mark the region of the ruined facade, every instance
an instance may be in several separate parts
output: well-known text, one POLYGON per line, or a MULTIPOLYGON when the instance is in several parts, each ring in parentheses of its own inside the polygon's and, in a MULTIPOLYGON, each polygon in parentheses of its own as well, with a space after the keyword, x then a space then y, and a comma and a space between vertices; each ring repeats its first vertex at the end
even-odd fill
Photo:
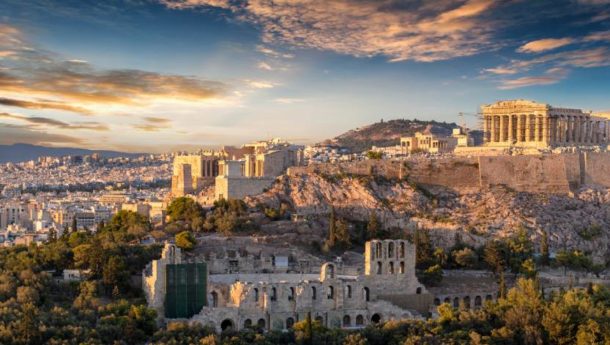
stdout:
POLYGON ((458 139, 454 137, 442 137, 431 134, 425 134, 417 131, 414 136, 408 137, 401 137, 400 142, 401 150, 403 154, 409 154, 417 152, 438 153, 450 152, 454 150, 458 143, 458 139))
POLYGON ((484 135, 484 145, 494 147, 515 146, 545 148, 564 146, 582 146, 607 144, 610 132, 610 127, 606 118, 593 116, 579 109, 573 109, 554 107, 550 105, 527 100, 510 100, 498 102, 481 107, 483 119, 484 135))
MULTIPOLYGON (((306 319, 307 315, 329 327, 357 328, 387 320, 419 317, 418 311, 427 311, 435 299, 415 277, 415 246, 406 240, 374 240, 366 243, 363 274, 347 274, 336 261, 322 264, 319 274, 305 273, 277 273, 259 274, 249 273, 209 274, 207 290, 208 298, 206 305, 188 321, 215 327, 218 331, 230 329, 236 330, 253 327, 265 330, 280 330, 290 328, 298 321, 306 319)), ((158 310, 163 304, 163 288, 156 281, 164 279, 165 270, 159 268, 171 259, 165 256, 172 253, 170 249, 166 249, 161 260, 154 261, 147 269, 143 285, 149 305, 158 310)))

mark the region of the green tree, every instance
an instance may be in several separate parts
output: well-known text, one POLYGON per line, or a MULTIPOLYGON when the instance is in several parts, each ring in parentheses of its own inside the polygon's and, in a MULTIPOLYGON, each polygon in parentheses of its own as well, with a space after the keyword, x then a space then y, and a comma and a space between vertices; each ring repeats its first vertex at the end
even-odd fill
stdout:
POLYGON ((471 268, 477 264, 478 258, 477 254, 473 250, 469 248, 463 248, 463 249, 455 251, 453 254, 454 261, 462 267, 471 268))
POLYGON ((545 266, 549 264, 550 260, 548 234, 545 230, 542 233, 540 247, 540 263, 545 266))
POLYGON ((543 344, 544 334, 540 326, 544 312, 544 306, 539 289, 534 280, 526 279, 519 279, 515 287, 510 290, 505 299, 499 299, 499 306, 502 311, 501 317, 505 327, 512 332, 513 341, 518 344, 543 344))
POLYGON ((73 232, 77 232, 78 230, 77 221, 76 216, 73 216, 72 220, 71 231, 73 232))
POLYGON ((129 277, 129 273, 122 257, 114 255, 109 257, 105 264, 103 268, 103 275, 102 280, 107 289, 110 289, 115 287, 124 286, 126 282, 129 277))
POLYGON ((378 238, 378 234, 380 230, 380 226, 379 221, 377 215, 375 211, 372 211, 370 214, 368 223, 367 224, 367 231, 368 237, 369 239, 373 239, 378 238))
POLYGON ((503 250, 504 249, 502 245, 499 241, 494 240, 494 241, 487 242, 484 248, 484 260, 487 265, 497 274, 502 271, 503 271, 505 266, 505 262, 503 250))
POLYGON ((51 243, 56 241, 57 239, 57 232, 54 227, 49 230, 48 237, 48 242, 51 243))
POLYGON ((198 202, 188 197, 181 197, 175 199, 168 205, 167 212, 171 222, 179 222, 184 224, 192 231, 203 231, 203 227, 205 220, 205 211, 198 202))
POLYGON ((416 247, 416 266, 419 268, 424 269, 428 267, 433 262, 432 253, 432 243, 428 231, 420 229, 416 229, 414 236, 414 243, 416 247))
POLYGON ((196 246, 197 242, 195 238, 191 232, 187 231, 185 231, 178 233, 175 237, 175 244, 180 248, 186 250, 191 250, 196 246))

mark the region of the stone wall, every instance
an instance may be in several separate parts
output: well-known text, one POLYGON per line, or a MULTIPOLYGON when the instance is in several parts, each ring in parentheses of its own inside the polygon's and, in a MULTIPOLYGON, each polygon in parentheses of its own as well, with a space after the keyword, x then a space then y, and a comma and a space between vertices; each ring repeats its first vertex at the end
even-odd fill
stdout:
POLYGON ((256 195, 261 193, 272 185, 276 178, 266 177, 237 177, 217 176, 215 182, 215 200, 223 199, 242 199, 247 196, 256 195))
POLYGON ((443 186, 462 193, 472 192, 496 186, 504 186, 513 190, 526 192, 566 194, 584 184, 594 184, 610 188, 610 153, 581 152, 577 153, 507 156, 509 155, 469 157, 452 157, 433 159, 418 159, 401 161, 371 160, 333 164, 316 164, 305 167, 293 167, 286 172, 291 176, 307 173, 317 173, 331 175, 342 174, 365 175, 373 174, 391 179, 403 178, 418 184, 433 186, 443 186))

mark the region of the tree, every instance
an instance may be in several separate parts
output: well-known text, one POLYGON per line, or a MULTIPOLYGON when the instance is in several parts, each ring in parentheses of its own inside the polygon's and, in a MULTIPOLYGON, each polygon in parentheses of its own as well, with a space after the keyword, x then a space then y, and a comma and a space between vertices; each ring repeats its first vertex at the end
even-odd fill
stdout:
POLYGON ((124 260, 118 256, 114 255, 109 257, 103 269, 103 282, 107 289, 124 285, 128 278, 129 274, 126 267, 124 260))
POLYGON ((180 248, 186 250, 191 250, 196 246, 197 242, 192 233, 188 231, 184 231, 182 232, 181 232, 175 236, 175 244, 180 248))
POLYGON ((49 230, 48 237, 48 242, 51 243, 55 242, 57 239, 57 232, 54 227, 49 230))
POLYGON ((504 323, 506 328, 513 331, 513 340, 519 344, 542 344, 543 338, 543 332, 540 326, 544 311, 544 307, 539 288, 533 279, 519 279, 515 287, 509 291, 505 299, 499 299, 499 306, 502 311, 501 319, 504 323))
POLYGON ((501 298, 505 298, 507 293, 507 288, 505 278, 504 271, 501 271, 500 274, 499 281, 498 285, 499 285, 498 297, 501 298))
POLYGON ((432 244, 430 239, 429 234, 426 230, 417 229, 415 232, 414 243, 416 247, 416 264, 418 268, 427 268, 433 260, 432 259, 432 244))
POLYGON ((368 159, 377 160, 381 160, 383 157, 383 153, 378 151, 368 151, 366 155, 368 159))
POLYGON ((182 222, 186 224, 191 231, 202 231, 205 218, 205 212, 199 203, 188 197, 181 197, 173 200, 167 208, 167 213, 170 219, 170 222, 182 222))
POLYGON ((77 225, 77 221, 76 216, 73 216, 72 220, 72 224, 71 228, 72 232, 77 232, 78 228, 77 225))
POLYGON ((428 286, 433 286, 437 285, 442 281, 443 275, 443 271, 440 265, 436 264, 436 265, 431 266, 425 270, 420 274, 418 276, 422 283, 428 286))
POLYGON ((453 253, 454 261, 459 265, 463 267, 471 268, 472 267, 476 264, 478 260, 478 256, 476 254, 472 249, 468 248, 463 248, 463 249, 456 251, 453 253))
POLYGON ((548 235, 546 231, 543 231, 542 234, 541 238, 540 251, 540 263, 543 265, 548 265, 550 260, 549 248, 548 235))
POLYGON ((494 240, 486 243, 484 250, 484 260, 487 265, 497 274, 504 270, 505 263, 502 244, 498 241, 494 240))
POLYGON ((373 238, 378 238, 378 233, 380 229, 380 226, 379 221, 377 215, 375 211, 372 211, 370 214, 368 223, 367 224, 367 228, 368 238, 375 239, 373 238))

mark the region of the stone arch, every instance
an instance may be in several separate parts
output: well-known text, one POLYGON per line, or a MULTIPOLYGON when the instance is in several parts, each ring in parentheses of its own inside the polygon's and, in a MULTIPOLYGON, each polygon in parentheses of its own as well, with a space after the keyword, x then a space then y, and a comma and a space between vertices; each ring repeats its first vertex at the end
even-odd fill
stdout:
POLYGON ((295 289, 294 287, 290 287, 290 295, 288 296, 288 300, 291 301, 295 300, 296 295, 295 294, 295 289))
POLYGON ((375 257, 378 258, 382 258, 382 245, 379 241, 375 242, 375 257))
POLYGON ((454 308, 458 308, 459 307, 460 299, 457 297, 455 297, 453 301, 453 306, 454 308))
POLYGON ((348 315, 344 315, 343 320, 343 327, 351 327, 351 317, 348 315))
POLYGON ((422 292, 422 287, 417 287, 416 292, 416 294, 421 294, 422 292))
POLYGON ((491 294, 487 294, 489 295, 486 295, 485 300, 488 301, 492 301, 493 299, 492 295, 491 294))
POLYGON ((439 298, 435 298, 434 301, 434 305, 438 306, 442 303, 441 302, 439 298))
POLYGON ((259 301, 259 290, 258 288, 254 288, 254 301, 257 302, 259 301))
POLYGON ((314 320, 316 321, 314 322, 318 322, 321 324, 319 325, 324 325, 324 318, 322 316, 318 315, 319 316, 316 316, 314 320))
POLYGON ((470 296, 466 296, 463 298, 463 302, 466 309, 469 309, 470 308, 470 304, 471 300, 470 301, 470 296))
POLYGON ((286 329, 290 329, 294 326, 295 320, 294 322, 294 318, 290 317, 289 316, 286 320, 286 329))
POLYGON ((448 297, 446 297, 443 302, 444 303, 450 304, 451 302, 450 298, 448 297))
POLYGON ((271 289, 271 293, 270 300, 272 301, 276 301, 277 299, 277 291, 276 287, 272 287, 271 289))
POLYGON ((252 326, 252 320, 250 319, 246 319, 244 322, 244 328, 251 328, 252 326))
POLYGON ((317 290, 315 286, 312 286, 311 289, 312 296, 312 300, 316 300, 317 298, 317 290))
POLYGON ((481 307, 482 303, 482 299, 481 296, 476 296, 474 302, 474 306, 477 307, 481 307))
POLYGON ((382 274, 383 270, 383 266, 381 261, 378 261, 377 264, 377 274, 382 274))
POLYGON ((351 285, 347 285, 346 288, 346 294, 347 298, 352 298, 352 289, 351 285))
POLYGON ((394 248, 395 246, 393 242, 389 242, 388 245, 388 249, 387 254, 388 252, 388 258, 393 258, 394 254, 394 248))
POLYGON ((356 326, 363 326, 364 324, 364 317, 361 315, 357 315, 356 318, 356 326))
POLYGON ((394 274, 395 270, 394 269, 394 263, 392 260, 389 264, 389 271, 388 269, 389 274, 394 274))
POLYGON ((369 300, 370 302, 370 291, 368 287, 364 287, 363 290, 364 300, 368 302, 369 300))
POLYGON ((330 299, 334 299, 334 288, 333 286, 329 286, 328 289, 328 293, 327 298, 330 299))
POLYGON ((217 292, 216 291, 212 291, 211 293, 212 301, 212 307, 217 308, 219 304, 219 297, 217 292))
POLYGON ((320 280, 323 281, 327 279, 334 279, 335 277, 335 265, 331 263, 326 263, 322 265, 321 270, 321 275, 320 280))
POLYGON ((233 330, 234 326, 233 320, 229 319, 226 319, 221 322, 221 330, 224 332, 233 330))
POLYGON ((401 261, 399 265, 399 273, 401 274, 405 274, 405 265, 404 261, 401 261))
POLYGON ((380 323, 382 318, 380 314, 376 313, 372 315, 371 320, 372 323, 376 324, 380 323))
POLYGON ((264 318, 260 318, 257 322, 257 327, 260 329, 265 329, 266 327, 266 322, 264 318))
POLYGON ((404 258, 405 256, 405 242, 403 241, 400 242, 399 254, 400 258, 404 258))

